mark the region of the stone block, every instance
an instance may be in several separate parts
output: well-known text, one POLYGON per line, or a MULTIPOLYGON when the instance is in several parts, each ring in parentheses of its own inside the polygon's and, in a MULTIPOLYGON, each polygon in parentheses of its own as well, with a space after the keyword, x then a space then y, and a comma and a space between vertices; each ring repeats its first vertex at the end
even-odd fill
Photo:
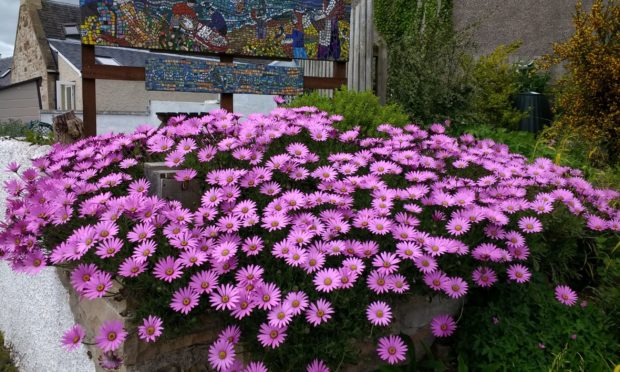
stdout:
POLYGON ((197 180, 193 180, 186 182, 180 182, 174 179, 174 175, 179 171, 168 167, 163 163, 160 162, 156 163, 145 163, 144 168, 145 176, 150 183, 149 195, 154 195, 166 200, 178 200, 184 207, 194 211, 200 207, 200 203, 203 192, 199 182, 197 180))

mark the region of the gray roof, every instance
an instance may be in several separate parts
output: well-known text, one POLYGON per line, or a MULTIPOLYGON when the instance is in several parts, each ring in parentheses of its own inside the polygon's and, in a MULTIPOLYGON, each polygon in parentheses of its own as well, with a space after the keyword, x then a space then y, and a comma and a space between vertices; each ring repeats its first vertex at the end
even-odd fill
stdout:
POLYGON ((6 58, 0 59, 0 87, 7 86, 11 84, 11 74, 12 73, 4 74, 12 68, 13 60, 12 56, 8 58, 6 58), (3 77, 1 76, 6 75, 3 77))
MULTIPOLYGON (((218 61, 218 57, 199 57, 195 55, 180 55, 168 53, 161 53, 144 50, 119 47, 104 47, 96 46, 95 51, 96 57, 105 57, 114 58, 121 66, 140 67, 145 67, 148 59, 156 58, 177 59, 203 59, 218 61)), ((81 44, 79 40, 66 39, 64 40, 48 39, 49 44, 63 56, 73 64, 78 70, 82 70, 81 51, 81 44)), ((267 64, 273 61, 254 59, 246 59, 239 58, 234 61, 244 63, 267 64)))
POLYGON ((79 26, 81 23, 81 15, 79 6, 70 4, 47 0, 42 0, 42 8, 38 10, 39 17, 43 26, 46 38, 59 39, 65 39, 65 35, 63 26, 67 24, 75 24, 79 26))

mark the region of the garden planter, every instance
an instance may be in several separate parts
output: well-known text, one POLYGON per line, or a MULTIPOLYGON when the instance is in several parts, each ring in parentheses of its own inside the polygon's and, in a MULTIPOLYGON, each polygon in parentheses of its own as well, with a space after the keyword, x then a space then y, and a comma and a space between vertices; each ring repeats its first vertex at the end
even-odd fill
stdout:
MULTIPOLYGON (((138 340, 137 333, 130 330, 130 334, 117 354, 123 358, 124 364, 117 370, 123 372, 178 372, 182 371, 189 372, 207 371, 209 345, 216 339, 222 324, 212 317, 205 317, 201 323, 201 327, 196 329, 193 333, 172 339, 162 339, 156 342, 148 344, 138 340)), ((105 320, 116 319, 129 323, 124 315, 128 305, 126 301, 113 298, 104 298, 93 300, 80 299, 70 284, 69 273, 63 270, 58 270, 58 276, 69 293, 70 306, 77 323, 83 325, 88 335, 94 335, 105 320)), ((107 371, 99 365, 98 360, 101 355, 101 351, 93 345, 86 345, 89 357, 93 359, 97 372, 107 371)), ((119 287, 115 287, 112 291, 117 291, 119 287)))
POLYGON ((542 130, 545 125, 549 124, 552 120, 552 114, 548 98, 544 95, 536 92, 526 92, 517 95, 515 102, 517 109, 527 114, 528 115, 519 122, 519 130, 536 133, 542 130))
MULTIPOLYGON (((139 341, 136 333, 130 330, 130 334, 118 353, 125 362, 118 371, 125 372, 191 372, 208 371, 208 348, 217 339, 218 333, 224 325, 212 316, 205 316, 200 323, 200 327, 190 334, 171 339, 163 339, 149 344, 139 341)), ((403 333, 410 337, 415 345, 416 359, 421 359, 434 341, 429 325, 433 317, 442 314, 456 314, 461 307, 463 301, 443 298, 412 295, 393 303, 394 319, 390 329, 393 334, 403 333)), ((83 325, 88 335, 95 334, 104 320, 117 319, 129 324, 125 316, 128 305, 126 301, 111 297, 92 300, 80 299, 70 284, 68 272, 58 269, 58 275, 70 294, 70 306, 77 323, 83 325)), ((373 371, 382 364, 376 354, 376 346, 374 342, 360 340, 359 347, 360 352, 358 364, 343 366, 342 371, 359 372, 373 371)), ((87 346, 89 355, 96 364, 96 371, 101 372, 107 371, 99 366, 98 359, 102 353, 94 346, 87 346)), ((118 291, 118 287, 112 290, 118 291)))
MULTIPOLYGON (((460 309, 463 303, 462 300, 447 299, 444 297, 431 297, 415 295, 400 299, 393 304, 394 316, 394 320, 390 328, 392 334, 398 334, 402 333, 410 337, 415 347, 416 360, 422 359, 426 354, 426 350, 431 346, 435 339, 431 332, 429 325, 434 317, 443 314, 456 314, 460 309)), ((345 366, 342 370, 348 372, 369 372, 377 370, 384 363, 377 357, 376 348, 376 343, 372 342, 364 342, 360 344, 360 350, 359 363, 353 365, 345 366)))

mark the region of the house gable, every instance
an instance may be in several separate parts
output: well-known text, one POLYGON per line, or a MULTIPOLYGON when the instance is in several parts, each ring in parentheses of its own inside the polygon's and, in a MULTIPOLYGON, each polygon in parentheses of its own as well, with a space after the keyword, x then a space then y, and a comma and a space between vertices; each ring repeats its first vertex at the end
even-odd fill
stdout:
POLYGON ((54 88, 55 84, 53 76, 56 69, 56 64, 51 51, 48 45, 47 39, 37 11, 42 8, 41 0, 22 0, 19 11, 19 15, 11 75, 11 81, 13 84, 39 77, 42 79, 41 90, 41 99, 44 108, 52 107, 55 99, 54 88))

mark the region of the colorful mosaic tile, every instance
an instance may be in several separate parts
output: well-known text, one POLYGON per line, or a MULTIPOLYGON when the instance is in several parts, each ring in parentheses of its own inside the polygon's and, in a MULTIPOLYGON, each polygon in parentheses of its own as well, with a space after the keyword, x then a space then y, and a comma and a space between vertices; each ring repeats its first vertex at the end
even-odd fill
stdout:
POLYGON ((276 95, 297 95, 303 93, 303 72, 301 68, 297 68, 251 64, 229 64, 197 60, 180 60, 152 59, 147 61, 146 68, 146 90, 164 91, 214 93, 257 94, 276 95))
POLYGON ((82 44, 132 47, 139 48, 247 56, 270 58, 289 58, 344 61, 348 61, 351 0, 136 0, 80 0, 82 13, 82 44))

